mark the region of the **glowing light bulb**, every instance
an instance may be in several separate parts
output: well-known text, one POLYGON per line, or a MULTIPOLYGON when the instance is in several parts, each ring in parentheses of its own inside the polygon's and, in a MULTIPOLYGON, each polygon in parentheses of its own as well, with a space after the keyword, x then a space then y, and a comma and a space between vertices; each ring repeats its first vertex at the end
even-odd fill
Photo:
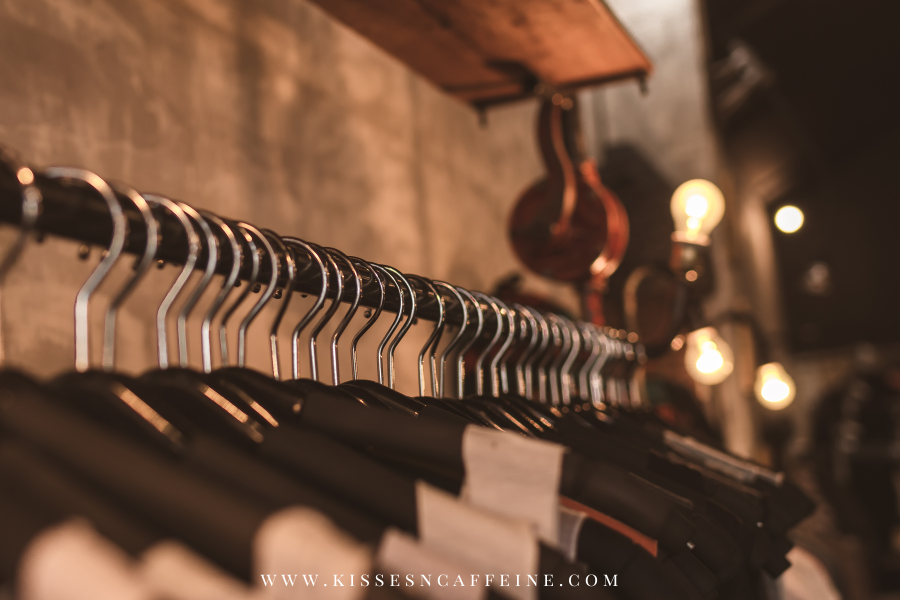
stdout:
POLYGON ((794 206, 788 205, 780 208, 776 213, 774 219, 777 228, 784 233, 793 233, 799 230, 802 226, 804 222, 804 214, 800 209, 794 206))
POLYGON ((757 399, 762 405, 771 410, 782 410, 791 404, 795 396, 796 391, 794 382, 780 363, 774 362, 761 365, 757 370, 757 375, 754 389, 757 399))
POLYGON ((690 376, 700 384, 713 385, 723 382, 733 371, 733 354, 731 349, 714 328, 706 327, 688 334, 686 340, 685 367, 690 376))
POLYGON ((670 207, 675 225, 674 240, 702 245, 709 245, 709 235, 723 217, 725 205, 722 193, 715 185, 708 181, 700 179, 696 179, 685 182, 677 188, 672 197, 670 207))

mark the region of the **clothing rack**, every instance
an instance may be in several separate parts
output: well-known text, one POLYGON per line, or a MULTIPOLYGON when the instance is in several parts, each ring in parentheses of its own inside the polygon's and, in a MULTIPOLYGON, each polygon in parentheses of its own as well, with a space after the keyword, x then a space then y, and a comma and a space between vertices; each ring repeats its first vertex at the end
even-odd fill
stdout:
MULTIPOLYGON (((34 183, 42 198, 41 212, 34 227, 36 231, 102 247, 108 247, 113 234, 113 227, 106 205, 96 192, 83 186, 71 184, 36 173, 34 183)), ((187 254, 188 242, 184 231, 176 218, 166 211, 158 211, 155 215, 159 223, 159 247, 157 258, 171 264, 183 265, 187 254)), ((18 226, 22 219, 22 194, 19 183, 6 172, 0 175, 0 221, 18 226)), ((124 251, 134 255, 142 254, 146 245, 145 225, 139 211, 123 196, 116 194, 122 201, 122 208, 128 223, 128 231, 124 251)), ((298 274, 293 288, 300 293, 317 293, 322 285, 315 270, 304 268, 313 264, 307 255, 299 252, 296 257, 298 274)), ((419 286, 417 298, 421 305, 417 307, 417 317, 435 321, 438 317, 437 306, 432 294, 419 286)), ((219 240, 222 258, 216 265, 216 274, 225 275, 232 268, 229 246, 222 232, 214 228, 214 232, 219 240)), ((371 308, 377 307, 380 295, 373 287, 368 273, 360 273, 364 281, 360 305, 371 308)), ((386 293, 383 309, 394 312, 398 309, 397 289, 387 280, 384 285, 394 291, 386 293)), ((264 281, 270 277, 271 272, 266 260, 260 263, 259 280, 264 281)), ((250 264, 244 264, 239 279, 246 282, 250 276, 250 264)), ((341 300, 350 301, 355 292, 346 286, 341 300)), ((451 323, 459 324, 459 315, 448 314, 444 317, 451 323)), ((207 261, 205 245, 197 262, 202 265, 207 261)), ((277 285, 283 288, 287 278, 280 276, 277 285)), ((335 293, 329 288, 328 298, 332 299, 335 293)))
MULTIPOLYGON (((34 227, 35 231, 101 247, 108 247, 113 235, 113 226, 105 202, 95 191, 77 182, 49 178, 35 171, 33 184, 41 196, 41 210, 34 227)), ((183 265, 187 254, 188 242, 183 228, 172 214, 159 210, 155 215, 159 223, 159 246, 157 258, 171 264, 183 265)), ((3 172, 0 176, 0 221, 18 226, 22 221, 22 192, 20 183, 9 173, 3 172)), ((134 255, 142 254, 146 246, 145 225, 140 213, 123 195, 117 193, 129 226, 124 251, 134 255)), ((316 270, 307 268, 313 264, 310 257, 301 252, 296 254, 297 274, 294 284, 295 291, 308 294, 320 292, 321 281, 316 270)), ((432 321, 438 320, 439 310, 433 294, 415 276, 409 280, 416 290, 416 317, 432 321)), ((359 305, 376 309, 382 296, 368 273, 361 269, 360 274, 364 282, 359 305)), ((232 268, 229 245, 221 229, 213 228, 222 256, 216 266, 216 274, 225 275, 232 268)), ((384 281, 385 291, 383 309, 395 313, 399 308, 397 288, 389 281, 384 281)), ((444 323, 458 326, 461 324, 461 311, 444 310, 444 323)), ((266 281, 272 275, 268 261, 261 261, 257 280, 266 281)), ((351 302, 356 291, 351 286, 344 286, 341 301, 351 302)), ((633 333, 613 330, 613 336, 635 342, 637 338, 633 333)), ((250 264, 243 264, 239 277, 242 282, 250 279, 250 264)), ((205 264, 207 250, 204 244, 197 265, 205 264)), ((281 273, 276 286, 284 287, 287 278, 281 273)), ((329 286, 326 297, 333 299, 335 291, 329 286)), ((490 307, 482 303, 482 309, 489 315, 490 307)), ((342 273, 347 276, 346 266, 339 263, 342 273)))

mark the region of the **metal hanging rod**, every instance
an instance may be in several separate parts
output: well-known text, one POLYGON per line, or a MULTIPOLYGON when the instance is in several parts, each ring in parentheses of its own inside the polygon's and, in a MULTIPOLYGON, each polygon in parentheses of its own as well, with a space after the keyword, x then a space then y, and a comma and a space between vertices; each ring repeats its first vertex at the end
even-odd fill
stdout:
MULTIPOLYGON (((106 204, 97 193, 75 182, 46 178, 36 171, 34 183, 42 195, 41 213, 33 229, 37 232, 53 235, 104 248, 109 246, 113 232, 113 225, 106 204)), ((155 215, 159 223, 160 242, 156 258, 175 265, 182 265, 188 253, 188 241, 183 227, 173 215, 166 211, 156 211, 155 215)), ((0 173, 0 222, 18 225, 22 220, 21 188, 18 182, 6 173, 0 173)), ((146 245, 146 229, 140 213, 126 196, 117 193, 128 224, 128 231, 124 251, 134 255, 142 254, 146 245)), ((309 294, 320 293, 321 281, 317 269, 311 268, 312 262, 304 252, 296 252, 297 274, 293 288, 298 292, 309 294)), ((436 322, 439 312, 433 293, 413 277, 410 281, 416 289, 417 303, 416 317, 436 322)), ((363 268, 360 273, 364 282, 360 304, 369 308, 377 308, 380 298, 378 288, 363 268)), ((218 228, 213 228, 219 240, 220 258, 216 266, 216 272, 224 276, 230 271, 233 259, 227 240, 218 228)), ((386 293, 384 309, 395 313, 399 308, 397 288, 389 281, 385 281, 386 293)), ((461 311, 449 310, 445 315, 445 322, 457 325, 461 322, 461 311)), ((261 261, 258 281, 265 281, 270 275, 269 261, 261 261)), ((351 301, 355 293, 353 285, 345 285, 341 301, 351 301)), ((245 260, 240 273, 240 281, 247 281, 250 277, 251 266, 245 260)), ((204 247, 197 264, 206 263, 207 248, 204 247)), ((280 277, 277 286, 282 288, 286 283, 286 277, 280 277)), ((329 286, 328 297, 334 299, 334 286, 329 286)), ((349 272, 341 263, 341 268, 346 280, 349 272)), ((249 252, 249 248, 244 244, 243 253, 249 252)), ((225 221, 236 222, 220 215, 225 221)), ((485 311, 490 308, 483 304, 485 311)))

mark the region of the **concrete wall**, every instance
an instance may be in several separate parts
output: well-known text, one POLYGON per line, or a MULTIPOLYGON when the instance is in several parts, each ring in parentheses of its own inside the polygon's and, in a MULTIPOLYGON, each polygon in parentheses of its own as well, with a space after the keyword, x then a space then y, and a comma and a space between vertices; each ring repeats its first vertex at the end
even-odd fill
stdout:
MULTIPOLYGON (((33 166, 71 165, 230 216, 413 272, 478 289, 489 289, 498 278, 518 267, 505 238, 506 218, 518 194, 542 173, 533 136, 534 102, 492 110, 486 127, 480 126, 475 111, 450 99, 366 41, 301 0, 159 0, 0 0, 0 142, 15 149, 33 166)), ((4 318, 8 361, 44 377, 71 368, 73 361, 73 305, 75 294, 98 259, 98 250, 85 262, 77 261, 75 244, 51 239, 29 247, 4 287, 4 318)), ((120 315, 119 366, 136 373, 155 365, 154 311, 177 270, 170 267, 152 272, 120 315)), ((415 390, 414 355, 428 330, 423 324, 401 347, 398 364, 402 390, 415 390)), ((266 308, 251 331, 250 365, 267 370, 266 334, 274 309, 266 308)), ((129 266, 122 263, 92 303, 94 356, 99 358, 100 313, 129 266)), ((285 333, 300 317, 304 301, 296 299, 286 321, 285 333)), ((189 337, 193 361, 197 356, 197 324, 192 324, 189 337)), ((374 374, 370 342, 361 374, 374 374)), ((546 283, 532 278, 529 285, 541 291, 554 289, 546 283)), ((386 319, 372 330, 371 342, 387 327, 386 319)))

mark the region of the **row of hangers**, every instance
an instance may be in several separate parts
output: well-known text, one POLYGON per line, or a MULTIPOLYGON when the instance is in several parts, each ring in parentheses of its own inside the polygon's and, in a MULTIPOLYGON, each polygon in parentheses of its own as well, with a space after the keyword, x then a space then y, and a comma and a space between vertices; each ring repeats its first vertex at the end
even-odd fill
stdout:
MULTIPOLYGON (((343 299, 349 297, 349 308, 335 328, 329 344, 331 385, 371 389, 372 382, 358 380, 359 342, 382 315, 386 299, 394 297, 398 311, 377 347, 377 383, 381 393, 395 389, 396 371, 395 350, 412 325, 423 302, 436 307, 436 325, 418 355, 418 397, 463 399, 466 388, 466 355, 479 341, 481 348, 469 366, 474 375, 476 396, 483 397, 514 394, 569 411, 609 405, 637 408, 641 394, 632 385, 632 373, 643 360, 642 347, 623 331, 600 327, 517 304, 511 306, 487 294, 414 275, 405 275, 392 266, 376 264, 293 237, 284 237, 246 222, 234 222, 159 195, 141 194, 127 185, 108 182, 88 170, 51 166, 38 175, 82 187, 104 199, 112 224, 112 237, 100 261, 78 293, 75 302, 75 367, 80 373, 90 369, 88 308, 93 294, 125 252, 128 228, 122 204, 130 204, 140 212, 146 243, 129 279, 114 295, 105 313, 101 364, 104 372, 115 372, 117 313, 158 258, 163 240, 158 213, 167 213, 177 219, 188 242, 182 268, 156 312, 158 368, 188 367, 187 321, 218 270, 228 264, 220 290, 209 306, 200 325, 201 369, 206 375, 213 371, 213 332, 217 330, 220 365, 227 368, 231 361, 227 332, 230 320, 253 291, 266 287, 237 327, 236 367, 245 368, 247 330, 272 298, 283 301, 268 332, 272 375, 277 380, 285 378, 279 354, 278 332, 295 288, 301 258, 318 283, 313 304, 291 332, 291 378, 308 386, 321 386, 317 339, 336 313, 343 299), (377 301, 367 321, 354 335, 349 349, 353 380, 341 383, 339 343, 361 303, 362 292, 374 288, 377 301), (186 296, 176 315, 177 357, 170 357, 167 323, 178 299, 186 296), (302 334, 310 327, 307 345, 310 379, 300 380, 302 334), (241 269, 250 264, 248 281, 234 301, 226 307, 230 295, 240 284, 241 269), (452 315, 458 325, 452 338, 439 353, 439 345, 452 315), (198 270, 202 275, 192 290, 186 284, 198 270), (268 280, 259 281, 263 264, 267 266, 268 280)), ((21 185, 22 212, 18 238, 0 266, 0 283, 18 258, 42 211, 35 173, 6 151, 2 160, 21 185)))

